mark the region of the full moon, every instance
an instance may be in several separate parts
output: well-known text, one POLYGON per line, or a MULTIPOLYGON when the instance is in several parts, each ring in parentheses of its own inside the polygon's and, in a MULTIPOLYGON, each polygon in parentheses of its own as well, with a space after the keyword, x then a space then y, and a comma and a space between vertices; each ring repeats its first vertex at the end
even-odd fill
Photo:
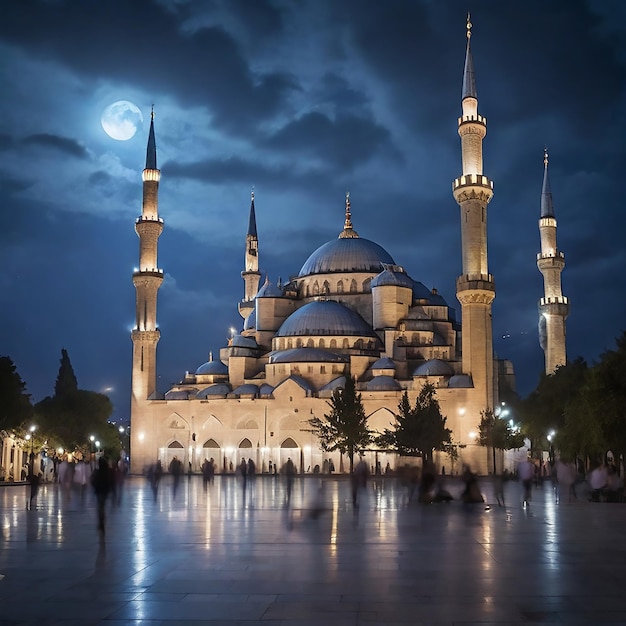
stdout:
POLYGON ((131 139, 135 134, 138 128, 143 122, 143 116, 140 109, 133 103, 125 100, 121 100, 113 103, 106 107, 103 112, 101 118, 101 124, 105 132, 112 138, 116 140, 123 141, 131 139))

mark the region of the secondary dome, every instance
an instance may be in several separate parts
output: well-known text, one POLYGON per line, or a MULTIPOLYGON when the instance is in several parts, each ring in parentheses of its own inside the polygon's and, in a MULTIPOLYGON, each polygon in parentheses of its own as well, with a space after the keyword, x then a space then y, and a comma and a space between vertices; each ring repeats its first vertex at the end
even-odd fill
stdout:
POLYGON ((346 238, 334 239, 324 244, 311 254, 301 269, 298 276, 302 277, 314 274, 322 274, 336 272, 356 272, 360 271, 380 273, 384 264, 395 265, 395 261, 387 251, 375 242, 360 237, 346 238))
POLYGON ((277 337, 300 336, 314 336, 339 335, 377 337, 374 332, 360 315, 336 301, 313 301, 301 307, 287 318, 280 327, 276 335, 277 337))

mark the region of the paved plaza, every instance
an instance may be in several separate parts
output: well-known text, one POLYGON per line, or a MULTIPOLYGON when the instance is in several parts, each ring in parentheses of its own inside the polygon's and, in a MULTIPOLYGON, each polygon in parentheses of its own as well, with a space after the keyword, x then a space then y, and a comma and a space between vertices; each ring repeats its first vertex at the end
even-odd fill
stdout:
MULTIPOLYGON (((463 505, 458 499, 448 504, 424 505, 408 501, 407 492, 397 479, 371 480, 354 511, 349 480, 340 477, 322 481, 316 477, 296 478, 288 508, 285 485, 279 478, 259 477, 244 490, 238 478, 217 476, 205 493, 201 477, 183 478, 174 500, 170 476, 163 479, 156 501, 145 479, 128 479, 119 506, 107 508, 106 542, 99 542, 93 496, 74 493, 68 501, 55 484, 43 485, 35 510, 25 510, 27 486, 0 487, 0 625, 182 624, 366 626, 404 624, 444 625, 461 624, 626 624, 626 504, 589 503, 582 485, 579 501, 556 503, 552 486, 535 489, 531 506, 521 507, 521 486, 515 482, 506 483, 506 507, 495 507, 491 482, 480 483, 488 505, 463 505)), ((447 478, 447 486, 456 497, 461 489, 458 479, 447 478)))

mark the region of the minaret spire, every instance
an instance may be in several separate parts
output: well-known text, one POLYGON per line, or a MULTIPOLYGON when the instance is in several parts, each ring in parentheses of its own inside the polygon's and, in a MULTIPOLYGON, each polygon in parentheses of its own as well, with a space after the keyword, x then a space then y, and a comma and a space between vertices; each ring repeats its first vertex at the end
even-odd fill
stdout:
POLYGON ((467 44, 463 80, 462 95, 462 99, 469 97, 477 99, 477 95, 473 62, 470 46, 471 32, 472 25, 470 19, 470 14, 468 11, 466 28, 467 44))
MULTIPOLYGON (((152 110, 146 157, 146 166, 142 173, 143 195, 141 215, 135 220, 135 229, 140 241, 139 250, 139 267, 133 274, 133 281, 136 291, 136 323, 132 331, 133 355, 131 417, 138 408, 138 404, 152 397, 157 393, 156 350, 160 335, 156 320, 157 294, 163 280, 163 270, 158 268, 157 259, 158 241, 163 229, 163 221, 158 212, 158 190, 160 179, 160 172, 156 166, 156 145, 154 127, 154 108, 152 110)), ((139 453, 137 458, 142 458, 143 434, 141 439, 135 438, 138 434, 133 428, 133 449, 139 453)))
POLYGON ((495 293, 495 284, 492 276, 489 272, 487 258, 487 206, 493 196, 493 182, 483 174, 483 158, 482 143, 486 135, 487 120, 478 113, 478 103, 473 62, 470 47, 472 25, 468 14, 466 29, 467 44, 463 78, 462 101, 462 114, 458 121, 458 132, 461 139, 462 175, 453 181, 453 195, 460 208, 462 255, 462 273, 457 279, 457 298, 461 304, 462 322, 462 372, 471 376, 476 392, 474 398, 475 406, 465 414, 479 414, 482 409, 496 407, 497 391, 494 387, 494 371, 491 311, 495 293))
POLYGON ((539 227, 541 243, 541 251, 537 256, 537 265, 544 278, 544 297, 539 300, 539 336, 540 344, 545 354, 545 370, 547 374, 551 374, 560 366, 566 364, 566 331, 565 322, 569 312, 569 306, 568 299, 562 295, 561 280, 561 274, 565 265, 565 258, 563 253, 558 250, 556 233, 557 223, 555 216, 548 174, 548 150, 544 148, 544 173, 541 197, 539 227))
POLYGON ((258 240, 255 209, 254 187, 251 192, 251 200, 248 229, 246 239, 245 267, 241 274, 244 281, 244 298, 240 302, 238 307, 240 315, 246 320, 254 308, 254 298, 258 292, 261 275, 259 271, 258 244, 258 240))
POLYGON ((353 228, 351 217, 351 212, 350 193, 351 192, 347 191, 345 201, 345 214, 344 227, 343 231, 339 234, 339 238, 358 238, 359 236, 357 232, 353 228))

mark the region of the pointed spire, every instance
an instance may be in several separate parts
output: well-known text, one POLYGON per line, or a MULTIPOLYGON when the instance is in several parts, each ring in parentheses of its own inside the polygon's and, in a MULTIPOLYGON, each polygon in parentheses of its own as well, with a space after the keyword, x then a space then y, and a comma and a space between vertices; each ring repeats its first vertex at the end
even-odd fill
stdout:
POLYGON ((541 217, 554 217, 554 211, 551 191, 548 174, 548 153, 547 146, 544 150, 544 174, 541 198, 541 217))
POLYGON ((473 61, 470 48, 471 30, 472 26, 469 13, 468 11, 466 28, 467 42, 466 54, 463 79, 462 100, 469 97, 477 99, 473 61))
POLYGON ((154 104, 151 110, 151 118, 147 148, 146 159, 146 164, 145 169, 157 169, 156 150, 156 145, 154 129, 154 104))
POLYGON ((339 238, 358 238, 359 236, 357 232, 353 228, 351 220, 351 215, 350 192, 348 191, 346 192, 345 207, 345 213, 344 230, 340 233, 339 238))
POLYGON ((209 362, 212 362, 213 360, 213 353, 211 350, 209 353, 209 362))
POLYGON ((257 230, 255 213, 254 196, 254 187, 251 192, 251 202, 248 231, 247 235, 252 237, 257 238, 257 230))

